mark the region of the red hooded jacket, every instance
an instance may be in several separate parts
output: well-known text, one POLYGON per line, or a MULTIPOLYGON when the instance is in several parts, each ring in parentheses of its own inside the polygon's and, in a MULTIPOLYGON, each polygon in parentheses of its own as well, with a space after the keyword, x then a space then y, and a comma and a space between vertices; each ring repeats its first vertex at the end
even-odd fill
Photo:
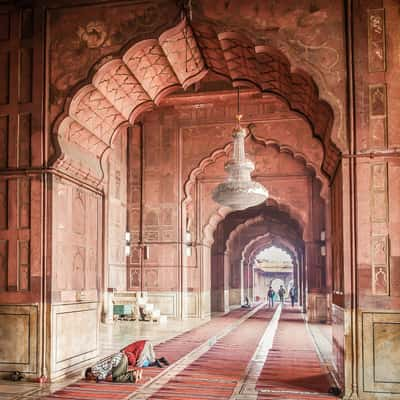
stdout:
POLYGON ((129 365, 131 365, 135 366, 140 355, 143 350, 144 346, 145 346, 146 340, 140 340, 142 341, 137 341, 132 343, 121 350, 121 351, 127 355, 129 365))

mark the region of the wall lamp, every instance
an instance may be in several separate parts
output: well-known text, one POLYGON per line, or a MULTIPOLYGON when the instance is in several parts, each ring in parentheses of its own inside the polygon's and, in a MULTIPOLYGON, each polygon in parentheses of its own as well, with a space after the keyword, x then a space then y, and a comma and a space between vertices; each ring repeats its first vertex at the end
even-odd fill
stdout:
POLYGON ((190 231, 186 231, 185 234, 185 255, 188 257, 192 256, 192 240, 191 233, 190 231))
POLYGON ((326 255, 326 248, 325 244, 326 238, 326 233, 325 231, 321 231, 320 236, 320 240, 321 244, 320 251, 321 256, 325 257, 326 255))
POLYGON ((125 232, 125 256, 128 257, 131 255, 131 233, 129 232, 125 232))

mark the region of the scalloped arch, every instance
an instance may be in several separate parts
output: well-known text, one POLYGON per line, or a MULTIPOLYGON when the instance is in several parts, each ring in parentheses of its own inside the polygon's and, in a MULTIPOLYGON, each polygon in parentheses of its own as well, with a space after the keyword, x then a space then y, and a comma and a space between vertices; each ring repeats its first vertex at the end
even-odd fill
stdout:
POLYGON ((266 46, 255 46, 251 40, 236 32, 222 32, 217 34, 212 26, 205 24, 190 25, 183 19, 179 24, 161 34, 159 38, 142 40, 132 45, 120 56, 108 57, 98 62, 86 81, 78 85, 65 105, 64 111, 55 122, 53 128, 56 152, 53 162, 53 166, 84 179, 96 186, 101 184, 104 176, 102 162, 112 144, 115 133, 122 126, 132 124, 140 114, 158 105, 165 96, 179 89, 184 89, 203 78, 210 70, 230 80, 233 86, 252 86, 263 92, 271 93, 285 99, 291 109, 304 117, 310 124, 313 134, 319 138, 323 144, 325 154, 322 170, 330 176, 335 169, 339 152, 330 137, 334 114, 329 104, 319 98, 319 92, 316 84, 309 75, 301 71, 292 72, 287 58, 277 50, 266 46))
POLYGON ((256 237, 246 244, 242 252, 242 260, 245 261, 248 257, 249 261, 253 256, 255 258, 256 256, 262 249, 267 248, 272 246, 276 246, 284 250, 289 253, 292 258, 294 262, 298 263, 298 256, 296 247, 292 243, 286 239, 277 235, 269 233, 265 233, 267 234, 262 234, 256 237))
MULTIPOLYGON (((245 138, 248 140, 253 139, 255 142, 263 144, 265 147, 270 146, 274 146, 278 149, 280 153, 285 153, 290 154, 293 158, 302 162, 304 166, 312 171, 321 185, 321 190, 320 195, 325 201, 328 199, 329 183, 326 177, 321 172, 319 168, 313 162, 309 161, 303 153, 297 151, 289 145, 280 143, 272 139, 265 139, 256 135, 254 127, 251 123, 248 127, 249 135, 245 138)), ((211 154, 201 160, 196 167, 192 169, 187 180, 184 184, 184 197, 182 205, 186 208, 189 206, 192 201, 192 191, 198 176, 202 174, 207 168, 209 166, 213 164, 221 157, 227 157, 232 148, 232 143, 228 143, 222 148, 215 149, 211 154)), ((223 212, 226 217, 226 210, 223 212)))
MULTIPOLYGON (((272 225, 273 228, 276 224, 276 222, 269 224, 264 214, 262 214, 246 220, 240 224, 237 225, 230 233, 226 241, 225 248, 226 253, 230 254, 235 242, 236 238, 240 237, 240 236, 247 228, 254 227, 255 224, 266 225, 267 231, 268 232, 275 237, 279 236, 274 229, 271 233, 270 229, 272 225), (267 222, 267 224, 264 223, 267 222)), ((285 204, 279 204, 275 201, 275 207, 284 212, 289 216, 292 221, 300 225, 304 230, 305 223, 300 219, 295 218, 291 211, 291 207, 285 204)))

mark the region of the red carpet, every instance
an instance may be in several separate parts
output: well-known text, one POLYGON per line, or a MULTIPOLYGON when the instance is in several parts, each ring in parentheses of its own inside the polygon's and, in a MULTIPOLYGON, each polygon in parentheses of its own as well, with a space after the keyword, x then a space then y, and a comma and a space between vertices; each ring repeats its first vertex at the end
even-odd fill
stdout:
POLYGON ((191 364, 174 378, 170 381, 149 399, 156 400, 171 399, 178 400, 206 400, 229 399, 231 396, 238 382, 244 378, 246 369, 250 360, 254 353, 272 315, 271 311, 262 310, 244 322, 236 329, 218 341, 212 348, 191 364))
MULTIPOLYGON (((247 309, 239 309, 231 312, 226 315, 216 318, 190 331, 181 334, 167 341, 155 346, 157 357, 165 356, 172 364, 196 348, 207 340, 212 338, 219 333, 225 328, 239 319, 250 311, 247 309)), ((88 381, 82 380, 68 386, 44 398, 47 399, 72 399, 76 400, 95 399, 101 399, 105 400, 114 399, 124 399, 134 392, 142 385, 162 372, 164 370, 156 367, 154 368, 145 368, 143 371, 143 378, 141 382, 137 384, 123 384, 107 382, 94 383, 93 381, 88 381)))
MULTIPOLYGON (((207 400, 230 399, 239 381, 245 378, 246 369, 272 316, 272 312, 264 309, 258 312, 214 344, 209 350, 174 377, 150 398, 154 400, 172 399, 177 400, 207 400)), ((257 383, 257 390, 263 391, 257 395, 259 400, 272 400, 276 399, 287 400, 332 400, 334 397, 327 394, 329 386, 327 371, 321 365, 310 335, 299 311, 290 309, 283 309, 274 341, 257 383)), ((212 340, 218 334, 245 314, 248 310, 239 309, 165 342, 155 347, 158 356, 165 356, 173 363, 189 353, 208 340, 212 340)), ((116 399, 125 400, 144 384, 165 370, 157 368, 144 368, 144 380, 137 384, 122 384, 107 382, 97 383, 81 380, 45 398, 52 399, 86 400, 93 399, 109 400, 116 399)))
POLYGON ((328 371, 321 365, 311 337, 307 329, 304 321, 298 309, 289 309, 283 308, 277 331, 273 342, 273 346, 269 353, 259 378, 256 386, 258 390, 268 390, 287 393, 260 393, 257 399, 291 399, 295 400, 302 399, 331 399, 335 397, 328 395, 328 390, 330 386, 328 378, 328 371))

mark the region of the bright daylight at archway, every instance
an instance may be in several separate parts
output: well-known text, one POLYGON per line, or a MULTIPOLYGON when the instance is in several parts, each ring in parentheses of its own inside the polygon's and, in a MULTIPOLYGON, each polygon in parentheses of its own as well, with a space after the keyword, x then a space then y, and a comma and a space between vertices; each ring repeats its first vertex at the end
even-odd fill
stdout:
MULTIPOLYGON (((267 297, 270 286, 274 292, 274 300, 279 301, 280 293, 282 294, 284 301, 288 301, 291 293, 296 297, 295 291, 294 268, 294 264, 292 258, 287 252, 276 246, 272 246, 262 250, 256 255, 254 265, 254 292, 253 296, 256 301, 267 297)), ((298 280, 296 276, 296 282, 298 280)))
POLYGON ((400 400, 400 156, 399 5, 397 0, 6 0, 0 2, 0 399, 17 400, 149 399, 158 400, 327 400, 341 397, 345 400, 400 400))

